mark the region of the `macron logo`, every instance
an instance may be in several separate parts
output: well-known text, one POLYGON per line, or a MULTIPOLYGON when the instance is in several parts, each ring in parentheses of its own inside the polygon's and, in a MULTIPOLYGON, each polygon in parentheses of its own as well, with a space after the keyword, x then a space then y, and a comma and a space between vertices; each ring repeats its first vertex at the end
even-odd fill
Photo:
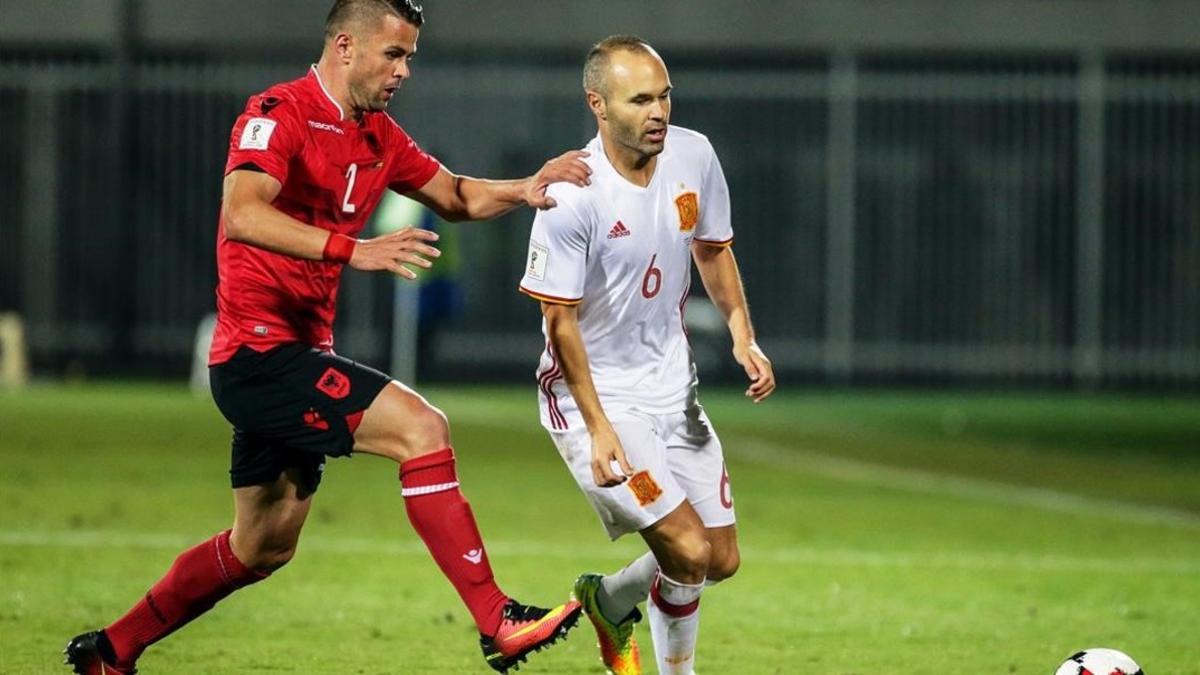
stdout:
POLYGON ((339 127, 332 124, 319 122, 312 120, 308 120, 307 123, 310 127, 315 129, 332 132, 336 133, 340 135, 344 135, 344 131, 339 127))
POLYGON ((612 228, 607 235, 607 239, 614 239, 629 236, 633 233, 619 220, 612 228))
POLYGON ((482 561, 483 553, 483 549, 473 549, 462 555, 463 558, 474 564, 478 565, 482 561))

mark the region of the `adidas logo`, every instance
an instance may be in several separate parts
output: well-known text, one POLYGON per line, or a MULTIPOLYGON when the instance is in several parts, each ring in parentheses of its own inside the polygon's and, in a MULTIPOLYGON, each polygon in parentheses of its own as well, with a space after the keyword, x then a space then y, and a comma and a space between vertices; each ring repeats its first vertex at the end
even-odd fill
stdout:
POLYGON ((481 562, 483 555, 482 549, 473 549, 462 555, 462 557, 472 563, 477 565, 481 562))
POLYGON ((607 235, 607 239, 614 239, 632 235, 631 231, 619 220, 612 228, 607 235))

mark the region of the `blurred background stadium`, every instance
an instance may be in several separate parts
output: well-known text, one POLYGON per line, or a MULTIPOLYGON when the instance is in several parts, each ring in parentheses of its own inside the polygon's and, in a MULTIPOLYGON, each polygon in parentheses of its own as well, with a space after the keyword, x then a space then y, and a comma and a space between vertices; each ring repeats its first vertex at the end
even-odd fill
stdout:
MULTIPOLYGON (((744 402, 726 338, 694 282, 690 311, 706 406, 722 436, 736 492, 744 565, 736 580, 705 595, 702 673, 1048 673, 1073 651, 1098 644, 1127 650, 1153 675, 1200 675, 1196 612, 1200 600, 1200 384, 1200 3, 1195 0, 427 0, 419 60, 390 112, 424 145, 458 173, 518 177, 596 133, 580 94, 580 63, 589 44, 613 32, 637 32, 661 49, 676 85, 673 121, 708 134, 731 182, 739 256, 762 344, 777 366, 781 391, 761 407, 744 402)), ((181 550, 229 521, 228 426, 210 402, 185 390, 199 326, 213 309, 215 226, 230 125, 250 94, 300 74, 318 56, 328 0, 2 0, 0 4, 0 579, 0 673, 50 673, 65 639, 119 615, 181 550), (25 351, 37 386, 5 391, 19 376, 25 351)), ((615 568, 640 549, 634 539, 608 545, 537 423, 531 374, 541 346, 537 305, 517 293, 531 214, 523 209, 491 224, 439 225, 447 255, 420 291, 385 276, 346 272, 337 329, 339 352, 407 377, 418 348, 421 391, 449 414, 464 482, 507 590, 539 601, 564 595, 578 571, 615 568)), ((221 609, 146 654, 145 672, 479 672, 473 627, 404 520, 393 469, 365 458, 331 463, 296 560, 272 582, 223 602, 221 609)), ((595 653, 586 636, 538 656, 529 672, 597 673, 595 653)), ((387 224, 427 218, 398 206, 387 224)))
MULTIPOLYGON (((483 176, 528 175, 548 156, 582 145, 595 131, 582 103, 578 70, 587 45, 612 32, 638 32, 662 50, 676 85, 674 122, 706 132, 721 155, 733 192, 737 244, 761 338, 785 382, 997 384, 1194 389, 1200 382, 1200 13, 1194 0, 825 0, 740 3, 706 0, 579 2, 428 0, 417 70, 390 110, 417 139, 457 172, 483 176)), ((186 376, 198 322, 213 308, 215 223, 229 126, 248 95, 275 81, 300 75, 318 53, 326 1, 14 0, 0 4, 0 308, 23 318, 34 375, 186 376)), ((421 379, 527 379, 540 348, 537 307, 515 292, 531 214, 521 210, 493 224, 458 226, 438 320, 421 379)), ((393 303, 390 279, 350 273, 340 302, 339 351, 385 367, 390 360, 393 303)), ((708 379, 736 377, 720 335, 696 345, 708 379)))

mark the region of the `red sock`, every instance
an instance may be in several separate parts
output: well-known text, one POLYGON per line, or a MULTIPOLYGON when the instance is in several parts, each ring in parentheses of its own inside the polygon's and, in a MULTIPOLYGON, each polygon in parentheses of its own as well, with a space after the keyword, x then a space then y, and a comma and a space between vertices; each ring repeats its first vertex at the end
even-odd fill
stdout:
POLYGON ((267 574, 248 569, 234 556, 229 543, 230 530, 225 530, 212 538, 180 554, 168 571, 127 614, 104 630, 115 649, 119 668, 131 668, 146 648, 210 609, 219 601, 238 589, 266 578, 267 574))
POLYGON ((496 585, 477 525, 469 504, 459 489, 452 448, 442 450, 406 461, 400 467, 400 477, 406 509, 412 526, 423 540, 439 567, 454 586, 471 613, 481 633, 494 636, 500 624, 503 608, 508 598, 496 585))

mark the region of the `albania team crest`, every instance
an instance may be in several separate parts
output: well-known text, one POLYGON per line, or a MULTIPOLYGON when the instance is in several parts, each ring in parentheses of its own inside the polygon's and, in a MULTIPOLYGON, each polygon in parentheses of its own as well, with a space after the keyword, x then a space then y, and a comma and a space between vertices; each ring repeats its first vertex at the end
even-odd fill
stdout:
POLYGON ((330 397, 338 400, 343 399, 349 395, 351 390, 351 384, 350 380, 346 375, 332 367, 329 367, 318 380, 315 386, 315 388, 330 397))
POLYGON ((681 194, 675 198, 675 203, 678 212, 681 232, 690 232, 695 228, 699 217, 698 196, 696 192, 690 191, 681 194))

